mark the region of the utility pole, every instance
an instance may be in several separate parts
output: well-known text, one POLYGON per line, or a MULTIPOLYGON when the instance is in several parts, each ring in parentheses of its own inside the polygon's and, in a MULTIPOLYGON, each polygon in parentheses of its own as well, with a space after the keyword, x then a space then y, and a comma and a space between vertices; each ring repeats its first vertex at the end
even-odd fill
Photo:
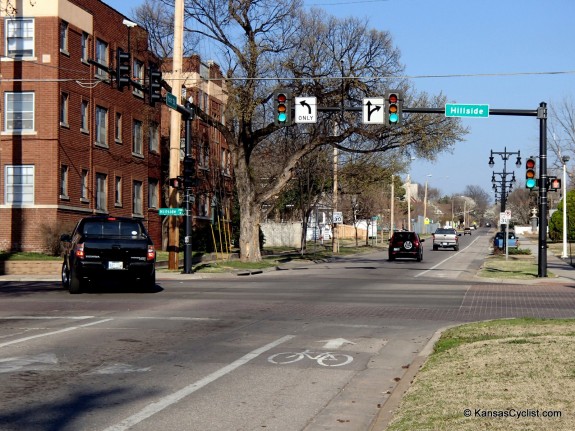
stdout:
MULTIPOLYGON (((184 0, 175 0, 174 27, 174 52, 172 64, 172 88, 180 88, 180 83, 182 70, 184 9, 184 0)), ((171 111, 170 118, 170 140, 169 163, 169 178, 176 178, 180 173, 180 151, 181 129, 181 117, 177 111, 171 111)), ((168 266, 170 270, 177 270, 179 266, 178 251, 179 253, 179 242, 178 217, 169 217, 168 222, 168 243, 169 259, 168 266)), ((178 190, 174 188, 170 188, 169 193, 169 206, 174 208, 179 207, 178 196, 178 190)))
POLYGON ((390 223, 389 237, 390 239, 393 234, 394 228, 394 202, 395 198, 394 194, 394 176, 392 173, 391 178, 391 189, 390 210, 390 223))

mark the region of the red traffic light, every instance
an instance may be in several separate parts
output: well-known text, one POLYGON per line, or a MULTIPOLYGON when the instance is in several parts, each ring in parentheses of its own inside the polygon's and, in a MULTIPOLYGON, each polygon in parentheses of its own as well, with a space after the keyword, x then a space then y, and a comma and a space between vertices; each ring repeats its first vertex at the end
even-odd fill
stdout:
POLYGON ((536 164, 534 159, 532 158, 528 158, 526 162, 526 168, 529 169, 534 169, 536 164))

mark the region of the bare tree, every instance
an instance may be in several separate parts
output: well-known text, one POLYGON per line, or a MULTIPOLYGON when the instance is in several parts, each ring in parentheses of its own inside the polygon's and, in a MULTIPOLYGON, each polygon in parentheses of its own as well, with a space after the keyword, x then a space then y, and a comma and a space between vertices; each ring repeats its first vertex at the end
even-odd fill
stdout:
MULTIPOLYGON (((302 11, 300 0, 291 0, 280 3, 269 0, 256 2, 232 0, 187 0, 185 8, 188 31, 214 43, 221 48, 221 65, 225 65, 229 94, 225 123, 217 121, 206 112, 198 110, 199 117, 218 129, 224 136, 232 151, 240 211, 240 256, 243 261, 257 261, 261 259, 258 236, 262 204, 273 200, 290 180, 300 159, 315 148, 333 144, 346 151, 365 152, 399 150, 404 153, 412 153, 432 159, 437 152, 450 148, 466 132, 457 120, 442 116, 418 115, 405 115, 402 127, 392 129, 388 127, 364 125, 356 112, 344 111, 333 113, 321 112, 317 124, 280 128, 274 124, 269 107, 273 90, 279 87, 289 88, 293 95, 316 96, 320 107, 360 107, 364 97, 381 96, 386 88, 397 87, 404 89, 405 103, 411 106, 443 106, 445 97, 416 96, 404 80, 389 78, 402 73, 403 67, 399 61, 399 51, 394 47, 389 33, 370 29, 366 22, 351 18, 341 20, 328 16, 324 10, 313 9, 308 13, 302 11), (289 156, 273 159, 278 166, 278 174, 264 182, 257 171, 255 161, 260 146, 287 154, 281 149, 287 145, 293 149, 289 156)), ((160 0, 169 6, 174 2, 160 0)), ((274 157, 273 150, 266 155, 274 157)))
MULTIPOLYGON (((551 137, 548 141, 551 152, 556 157, 552 162, 555 169, 562 172, 562 156, 569 156, 571 161, 575 160, 575 103, 571 97, 566 97, 563 101, 556 106, 552 104, 550 108, 550 114, 549 128, 551 133, 551 137)), ((575 174, 575 169, 567 169, 567 175, 572 182, 575 174)))

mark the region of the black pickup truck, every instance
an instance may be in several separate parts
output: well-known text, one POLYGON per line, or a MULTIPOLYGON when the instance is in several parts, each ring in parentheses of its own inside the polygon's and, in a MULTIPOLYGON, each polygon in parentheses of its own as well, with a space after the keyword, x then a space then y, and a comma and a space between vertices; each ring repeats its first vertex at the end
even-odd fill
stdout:
POLYGON ((122 217, 92 216, 80 220, 71 235, 65 234, 60 237, 65 246, 64 259, 62 267, 62 285, 73 294, 81 293, 87 282, 103 279, 115 279, 127 278, 137 281, 143 288, 152 289, 155 285, 155 269, 156 253, 153 243, 140 220, 122 217))

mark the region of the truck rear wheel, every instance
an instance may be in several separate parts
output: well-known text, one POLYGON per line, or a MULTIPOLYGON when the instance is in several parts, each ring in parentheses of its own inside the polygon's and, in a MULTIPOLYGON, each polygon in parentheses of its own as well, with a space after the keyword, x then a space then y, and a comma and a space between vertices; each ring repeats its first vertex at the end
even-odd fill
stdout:
POLYGON ((70 276, 69 280, 68 289, 70 294, 78 294, 82 291, 84 283, 81 279, 77 277, 74 270, 70 270, 70 276))

